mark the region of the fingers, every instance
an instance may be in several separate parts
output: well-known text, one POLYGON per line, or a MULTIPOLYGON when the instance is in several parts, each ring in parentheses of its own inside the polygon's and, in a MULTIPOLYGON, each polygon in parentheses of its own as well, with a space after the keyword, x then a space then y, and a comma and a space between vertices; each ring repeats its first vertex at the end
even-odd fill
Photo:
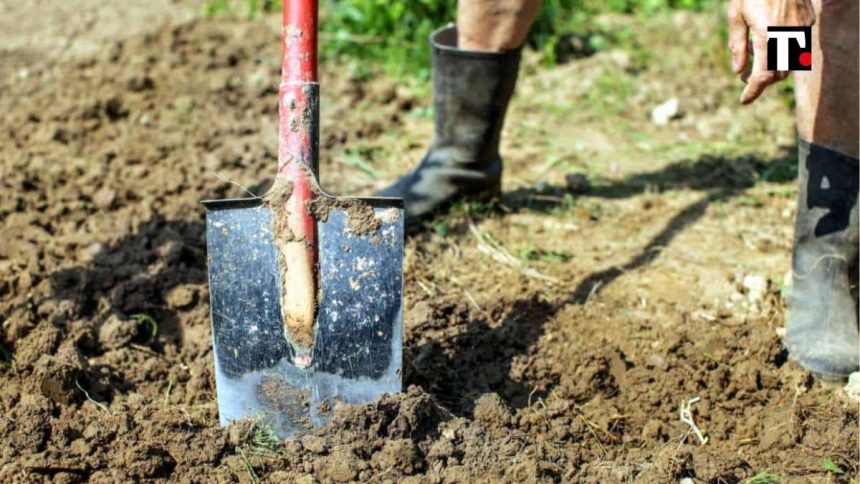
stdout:
POLYGON ((742 10, 742 0, 731 0, 729 5, 728 16, 728 22, 729 32, 728 37, 732 60, 732 70, 737 74, 742 73, 747 65, 749 54, 748 44, 749 28, 744 18, 742 10))
POLYGON ((787 76, 788 72, 769 71, 767 67, 767 38, 765 33, 759 32, 754 32, 752 40, 753 60, 752 70, 746 80, 747 84, 741 95, 741 103, 748 104, 756 100, 764 91, 769 86, 783 79, 787 76))

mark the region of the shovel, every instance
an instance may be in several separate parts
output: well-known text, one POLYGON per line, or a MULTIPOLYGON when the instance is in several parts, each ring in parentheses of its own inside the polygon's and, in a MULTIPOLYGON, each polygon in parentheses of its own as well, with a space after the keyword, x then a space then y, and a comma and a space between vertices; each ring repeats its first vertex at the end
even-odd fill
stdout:
POLYGON ((284 0, 282 76, 279 92, 279 133, 278 172, 272 187, 264 197, 206 201, 206 236, 217 398, 221 425, 250 416, 269 426, 282 438, 295 436, 327 422, 336 403, 367 404, 383 394, 401 391, 402 319, 403 203, 401 199, 332 197, 321 190, 317 183, 319 116, 319 85, 317 75, 317 0, 284 0))

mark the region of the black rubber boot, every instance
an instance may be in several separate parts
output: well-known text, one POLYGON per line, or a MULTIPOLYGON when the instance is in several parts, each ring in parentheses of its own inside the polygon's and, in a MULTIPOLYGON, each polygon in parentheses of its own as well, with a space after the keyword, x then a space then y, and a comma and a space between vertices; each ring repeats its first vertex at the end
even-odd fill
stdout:
POLYGON ((823 379, 832 380, 842 379, 860 368, 860 335, 858 331, 857 284, 858 254, 858 160, 818 145, 799 140, 800 188, 796 221, 791 280, 787 292, 788 319, 785 342, 790 358, 823 379))
POLYGON ((507 106, 513 93, 518 73, 521 50, 506 52, 485 52, 465 51, 457 48, 457 32, 455 27, 447 27, 432 33, 431 40, 435 133, 428 152, 413 170, 376 195, 403 198, 405 202, 407 230, 415 230, 421 222, 441 210, 448 208, 452 202, 464 198, 489 198, 501 192, 502 161, 498 152, 501 131, 507 106))

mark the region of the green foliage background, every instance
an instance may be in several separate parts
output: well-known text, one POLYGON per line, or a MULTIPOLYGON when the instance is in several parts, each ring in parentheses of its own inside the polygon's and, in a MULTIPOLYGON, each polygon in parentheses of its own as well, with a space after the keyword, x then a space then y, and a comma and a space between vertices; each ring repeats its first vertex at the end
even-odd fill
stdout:
MULTIPOLYGON (((321 0, 321 19, 320 23, 322 54, 326 61, 350 62, 355 70, 370 72, 377 68, 397 77, 421 80, 429 75, 429 51, 426 40, 433 30, 455 20, 457 0, 321 0)), ((543 8, 532 29, 528 42, 532 47, 542 50, 547 63, 552 64, 573 39, 577 40, 579 49, 599 50, 613 39, 613 32, 604 32, 593 22, 596 16, 606 13, 617 13, 649 15, 672 9, 704 10, 713 7, 718 0, 544 0, 543 8)), ((205 11, 211 15, 226 13, 245 15, 251 18, 280 9, 280 0, 210 0, 205 11)))

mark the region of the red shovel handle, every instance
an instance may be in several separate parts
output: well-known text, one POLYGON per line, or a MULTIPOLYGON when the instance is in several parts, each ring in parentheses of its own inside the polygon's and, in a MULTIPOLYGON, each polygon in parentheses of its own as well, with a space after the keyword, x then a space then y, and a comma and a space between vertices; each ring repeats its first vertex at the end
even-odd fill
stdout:
POLYGON ((305 238, 314 266, 316 261, 316 222, 308 213, 308 204, 312 197, 311 185, 309 177, 317 173, 318 151, 319 87, 317 75, 317 34, 318 2, 314 0, 283 0, 282 65, 282 77, 279 90, 279 133, 278 174, 292 182, 293 192, 288 205, 291 213, 301 215, 289 226, 296 236, 305 238))
POLYGON ((285 327, 285 335, 294 348, 293 363, 304 368, 311 364, 315 320, 317 289, 316 270, 318 255, 316 222, 309 212, 309 204, 312 199, 318 158, 319 86, 317 80, 317 0, 283 0, 282 77, 279 90, 279 131, 278 176, 292 182, 292 191, 286 203, 287 225, 294 237, 282 241, 281 255, 287 275, 283 281, 286 297, 282 296, 282 311, 285 327))

